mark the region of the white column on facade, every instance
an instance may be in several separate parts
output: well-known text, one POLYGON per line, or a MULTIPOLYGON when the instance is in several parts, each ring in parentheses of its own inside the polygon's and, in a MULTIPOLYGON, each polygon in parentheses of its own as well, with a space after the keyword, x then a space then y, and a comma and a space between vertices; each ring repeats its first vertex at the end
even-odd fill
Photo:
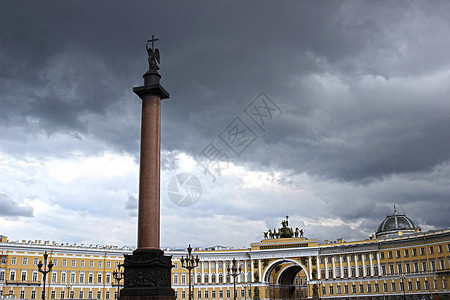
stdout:
POLYGON ((367 274, 366 273, 365 259, 364 257, 365 255, 363 254, 361 255, 362 259, 363 272, 363 276, 366 277, 367 274))
POLYGON ((201 265, 201 283, 205 283, 204 278, 204 262, 202 262, 201 265))
POLYGON ((328 262, 328 257, 325 256, 324 258, 325 264, 325 278, 327 279, 329 278, 328 271, 328 267, 327 260, 328 262))
POLYGON ((360 276, 358 266, 357 258, 357 254, 354 254, 355 271, 356 278, 357 277, 359 277, 360 276))
POLYGON ((247 266, 248 263, 245 259, 244 261, 244 278, 245 282, 248 282, 248 275, 247 277, 248 273, 247 266))
POLYGON ((344 274, 342 259, 342 255, 340 255, 339 258, 340 274, 340 278, 343 278, 344 274))
POLYGON ((319 256, 317 256, 316 259, 317 273, 317 277, 320 281, 321 278, 321 276, 320 263, 319 256))
POLYGON ((198 283, 197 280, 196 276, 197 278, 196 274, 197 272, 197 268, 194 268, 193 271, 194 271, 193 274, 194 283, 198 283))
POLYGON ((259 281, 261 282, 263 281, 262 276, 263 274, 261 273, 262 269, 261 264, 261 259, 258 259, 259 273, 259 281))
POLYGON ((212 281, 211 265, 211 261, 208 261, 208 282, 211 283, 212 281))
POLYGON ((381 253, 377 252, 377 259, 378 271, 378 275, 381 275, 381 267, 380 258, 380 254, 381 253))
POLYGON ((369 253, 370 268, 371 272, 371 276, 374 276, 373 262, 373 258, 372 257, 373 253, 369 253))
POLYGON ((218 261, 215 261, 216 275, 216 282, 217 282, 219 278, 219 274, 218 261))
POLYGON ((351 272, 350 259, 350 255, 347 255, 347 269, 348 277, 351 277, 351 272))
POLYGON ((254 263, 253 259, 250 259, 251 265, 251 277, 249 281, 252 282, 254 281, 254 277, 253 279, 254 273, 254 263))
POLYGON ((335 256, 332 256, 332 264, 333 274, 333 278, 336 278, 336 269, 335 260, 335 256))
POLYGON ((309 277, 311 281, 312 279, 312 260, 311 256, 308 257, 309 269, 309 277))

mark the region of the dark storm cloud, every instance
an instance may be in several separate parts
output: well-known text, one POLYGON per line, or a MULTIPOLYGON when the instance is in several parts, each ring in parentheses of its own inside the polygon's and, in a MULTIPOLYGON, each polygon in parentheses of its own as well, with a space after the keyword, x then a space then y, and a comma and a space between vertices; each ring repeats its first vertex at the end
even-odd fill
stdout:
MULTIPOLYGON (((76 2, 41 1, 37 3, 4 2, 0 3, 0 148, 13 156, 58 156, 69 152, 100 153, 108 149, 128 153, 137 158, 139 148, 140 100, 131 89, 144 83, 141 76, 147 69, 146 41, 153 33, 161 40, 156 43, 161 52, 161 83, 171 94, 171 98, 162 102, 162 148, 170 157, 162 157, 162 169, 176 169, 178 165, 174 153, 186 153, 195 156, 236 117, 245 117, 243 110, 262 90, 283 110, 282 116, 271 121, 265 132, 258 131, 258 139, 241 155, 230 156, 231 161, 251 169, 271 172, 281 170, 290 176, 284 180, 288 186, 294 175, 305 174, 328 184, 344 184, 328 194, 319 193, 323 204, 308 204, 307 208, 320 218, 330 216, 361 223, 361 229, 351 231, 350 238, 373 231, 395 201, 404 205, 407 212, 430 226, 447 227, 446 213, 436 218, 432 215, 443 206, 448 207, 448 191, 442 188, 450 178, 445 172, 425 180, 427 187, 414 193, 407 191, 414 175, 435 174, 440 165, 446 170, 450 159, 450 126, 447 83, 449 78, 450 60, 448 56, 450 25, 446 14, 450 4, 446 2, 389 1, 237 2, 120 2, 116 1, 76 2), (401 177, 403 185, 384 187, 381 183, 401 177), (65 136, 55 145, 47 142, 65 136), (372 185, 382 191, 371 192, 372 185)), ((268 212, 241 209, 253 219, 264 219, 268 212)), ((230 207, 222 203, 213 208, 210 201, 208 213, 225 213, 230 207)), ((285 199, 298 211, 306 210, 302 199, 285 199)), ((251 202, 268 197, 259 192, 245 195, 251 202)), ((137 200, 130 196, 126 205, 132 210, 137 200)), ((337 231, 347 230, 349 225, 342 225, 337 231)), ((282 207, 273 211, 282 215, 282 207)), ((318 226, 318 231, 330 229, 318 226)))
POLYGON ((7 195, 3 193, 0 193, 0 216, 7 217, 17 217, 21 216, 28 217, 33 217, 33 208, 30 207, 19 203, 13 199, 12 199, 7 195))

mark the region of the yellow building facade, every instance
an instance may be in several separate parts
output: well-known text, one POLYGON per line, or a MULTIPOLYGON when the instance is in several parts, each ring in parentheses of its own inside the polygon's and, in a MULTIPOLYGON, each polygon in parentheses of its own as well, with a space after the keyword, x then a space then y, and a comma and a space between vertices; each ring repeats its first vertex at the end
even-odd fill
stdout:
MULTIPOLYGON (((199 266, 192 271, 191 278, 194 288, 192 298, 202 300, 213 300, 232 299, 236 288, 236 299, 450 299, 449 283, 450 269, 450 229, 423 232, 405 215, 394 214, 386 218, 373 236, 366 240, 347 242, 341 239, 320 243, 316 240, 307 238, 287 226, 287 220, 282 222, 282 227, 267 234, 263 240, 252 244, 247 249, 233 249, 220 247, 193 250, 200 260, 199 266), (233 259, 241 271, 235 278, 229 275, 228 269, 233 266, 233 259)), ((46 280, 46 299, 89 299, 110 300, 117 299, 117 292, 121 287, 114 278, 113 273, 123 261, 123 254, 130 254, 134 249, 111 246, 75 245, 36 241, 11 241, 1 235, 0 250, 0 294, 2 298, 29 299, 41 299, 42 289, 42 276, 37 266, 46 251, 54 265, 46 280)), ((189 299, 189 276, 180 259, 187 254, 186 250, 165 249, 165 254, 173 256, 172 285, 179 300, 189 299)))

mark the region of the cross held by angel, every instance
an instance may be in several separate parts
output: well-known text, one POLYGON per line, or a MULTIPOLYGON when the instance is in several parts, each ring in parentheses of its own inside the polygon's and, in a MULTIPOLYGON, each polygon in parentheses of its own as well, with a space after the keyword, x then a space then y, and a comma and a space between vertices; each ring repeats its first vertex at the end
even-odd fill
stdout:
POLYGON ((158 41, 158 39, 156 39, 155 40, 154 35, 152 35, 152 39, 147 41, 146 48, 148 55, 149 70, 153 70, 155 71, 159 70, 159 66, 158 65, 160 62, 160 56, 159 49, 155 49, 155 41, 158 41), (152 47, 150 49, 149 46, 150 41, 152 43, 152 47))

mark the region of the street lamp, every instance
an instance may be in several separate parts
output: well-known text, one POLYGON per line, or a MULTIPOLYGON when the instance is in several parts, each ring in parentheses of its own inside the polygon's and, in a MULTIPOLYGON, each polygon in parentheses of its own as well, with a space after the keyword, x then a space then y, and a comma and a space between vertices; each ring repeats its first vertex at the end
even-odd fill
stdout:
POLYGON ((229 266, 227 269, 227 273, 232 276, 233 276, 233 280, 234 288, 233 286, 234 296, 234 300, 238 299, 237 298, 236 291, 236 277, 241 273, 242 269, 241 267, 237 268, 236 264, 237 262, 235 258, 234 257, 232 261, 232 265, 231 269, 229 266))
POLYGON ((123 266, 122 264, 118 264, 118 269, 115 269, 113 272, 113 276, 114 278, 117 282, 117 299, 119 299, 120 287, 120 282, 123 278, 124 274, 122 270, 121 272, 122 265, 123 266))
POLYGON ((243 284, 244 290, 244 299, 246 300, 247 292, 247 288, 251 288, 251 285, 247 283, 245 284, 243 284))
POLYGON ((321 299, 321 295, 322 291, 321 292, 322 286, 321 288, 322 282, 323 281, 319 280, 317 282, 319 285, 319 292, 318 290, 319 299, 321 299))
POLYGON ((406 298, 405 294, 406 286, 405 287, 404 281, 406 277, 404 274, 400 274, 399 277, 402 281, 403 289, 403 299, 405 300, 406 298))
POLYGON ((189 290, 189 294, 188 299, 191 300, 193 299, 193 291, 191 279, 191 270, 199 266, 199 261, 198 254, 195 259, 192 253, 192 249, 190 243, 188 249, 187 247, 188 255, 185 257, 181 256, 183 257, 180 259, 183 269, 184 268, 188 269, 189 279, 188 278, 189 290))
POLYGON ((72 286, 72 285, 68 283, 68 284, 65 285, 65 286, 67 289, 67 299, 69 299, 70 298, 69 293, 69 291, 72 286))
POLYGON ((38 266, 38 271, 42 273, 43 275, 43 285, 42 300, 45 300, 45 289, 46 277, 47 273, 51 272, 53 265, 51 259, 47 266, 47 261, 48 255, 46 251, 43 256, 44 258, 44 262, 43 264, 40 260, 37 266, 38 266), (44 267, 44 269, 41 268, 44 267), (48 270, 47 268, 48 266, 48 270))

